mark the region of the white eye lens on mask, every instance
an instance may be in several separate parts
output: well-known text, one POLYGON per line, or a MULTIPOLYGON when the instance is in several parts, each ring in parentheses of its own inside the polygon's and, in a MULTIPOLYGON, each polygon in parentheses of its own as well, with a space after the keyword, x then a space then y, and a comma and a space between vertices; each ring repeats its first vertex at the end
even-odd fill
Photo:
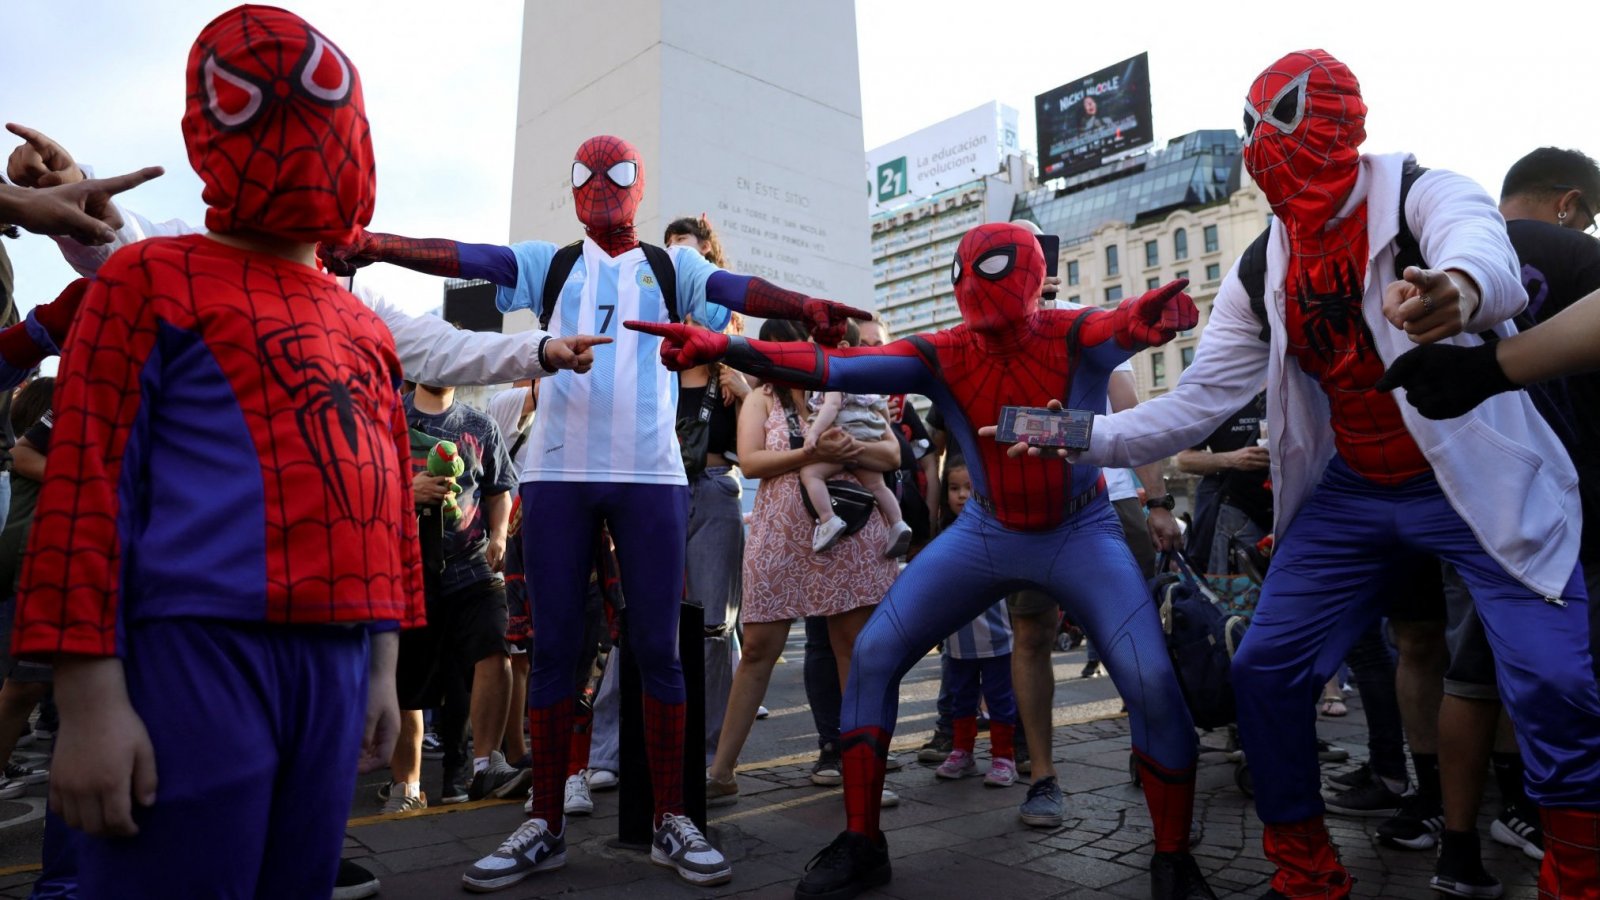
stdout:
POLYGON ((637 177, 637 164, 631 161, 625 161, 614 165, 607 171, 607 178, 619 187, 627 188, 633 185, 637 177))
POLYGON ((588 182, 593 175, 592 171, 582 163, 575 161, 572 166, 572 172, 571 181, 574 188, 581 187, 588 182))

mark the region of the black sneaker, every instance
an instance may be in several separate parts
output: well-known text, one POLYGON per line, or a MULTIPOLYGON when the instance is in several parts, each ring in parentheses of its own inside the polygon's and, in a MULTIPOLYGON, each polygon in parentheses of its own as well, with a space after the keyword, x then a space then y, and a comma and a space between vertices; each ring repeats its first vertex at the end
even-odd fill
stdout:
POLYGON ((26 785, 42 784, 49 781, 49 770, 42 766, 31 766, 20 762, 12 761, 5 765, 3 771, 4 779, 26 785))
POLYGON ((836 747, 830 743, 821 749, 819 756, 811 772, 810 779, 812 783, 821 786, 835 786, 843 783, 841 756, 836 747))
POLYGON ((1504 809, 1491 826, 1490 834, 1492 839, 1499 843, 1520 849, 1529 858, 1542 861, 1545 854, 1542 837, 1542 827, 1537 815, 1526 818, 1515 809, 1504 809))
POLYGON ((1483 868, 1478 834, 1475 830, 1466 832, 1444 832, 1441 839, 1442 847, 1430 885, 1437 892, 1456 897, 1495 900, 1503 895, 1503 885, 1483 868))
POLYGON ((1014 761, 1016 770, 1023 774, 1032 774, 1031 754, 1025 740, 1018 740, 1014 747, 1015 757, 1014 761))
POLYGON ((1342 762, 1349 759, 1349 751, 1327 741, 1318 739, 1317 744, 1318 757, 1320 762, 1342 762))
POLYGON ((449 805, 467 802, 470 798, 469 777, 470 769, 465 773, 458 769, 456 770, 447 770, 443 773, 442 790, 438 801, 438 805, 449 805))
POLYGON ((1336 790, 1360 787, 1375 783, 1379 783, 1369 764, 1364 763, 1356 769, 1346 773, 1331 776, 1327 778, 1328 785, 1336 790))
POLYGON ((1186 852, 1157 852, 1152 857, 1150 869, 1151 897, 1155 900, 1218 900, 1215 894, 1208 886, 1192 855, 1186 852))
POLYGON ((1328 812, 1338 815, 1357 817, 1376 817, 1387 818, 1397 815, 1404 804, 1404 796, 1390 789, 1381 778, 1374 778, 1372 782, 1363 786, 1351 787, 1325 799, 1325 806, 1328 812))
POLYGON ((1376 831, 1379 842, 1385 846, 1398 849, 1425 850, 1435 847, 1438 843, 1444 822, 1442 806, 1438 799, 1426 799, 1420 794, 1415 794, 1408 798, 1398 813, 1378 825, 1376 831))
POLYGON ((489 797, 502 798, 511 796, 519 791, 526 792, 531 781, 531 769, 518 769, 508 764, 500 751, 492 751, 489 755, 489 763, 487 767, 473 775, 468 793, 471 800, 475 801, 489 797))
POLYGON ((379 878, 361 866, 348 860, 341 860, 331 900, 362 900, 378 895, 380 888, 379 878))
POLYGON ((842 833, 807 864, 805 875, 795 889, 795 900, 848 900, 870 888, 887 884, 891 878, 891 868, 886 841, 881 835, 876 842, 860 834, 847 831, 842 833))
POLYGON ((1093 678, 1099 673, 1100 663, 1098 660, 1089 660, 1085 665, 1080 673, 1080 679, 1086 679, 1093 678))
POLYGON ((936 731, 932 737, 918 751, 917 757, 919 762, 928 763, 942 763, 948 756, 953 748, 953 738, 951 734, 936 731))

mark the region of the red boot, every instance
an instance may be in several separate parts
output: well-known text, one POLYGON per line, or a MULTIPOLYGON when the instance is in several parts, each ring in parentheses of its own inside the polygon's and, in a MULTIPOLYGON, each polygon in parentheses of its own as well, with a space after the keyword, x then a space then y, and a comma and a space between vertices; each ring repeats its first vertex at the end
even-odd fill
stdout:
POLYGON ((1263 837, 1264 855, 1278 868, 1271 881, 1271 888, 1279 896, 1292 899, 1341 900, 1351 895, 1352 879, 1338 858, 1321 815, 1301 822, 1285 824, 1266 824, 1263 837))
POLYGON ((1539 900, 1600 900, 1600 813, 1585 810, 1541 808, 1541 816, 1543 825, 1545 854, 1538 884, 1539 900))

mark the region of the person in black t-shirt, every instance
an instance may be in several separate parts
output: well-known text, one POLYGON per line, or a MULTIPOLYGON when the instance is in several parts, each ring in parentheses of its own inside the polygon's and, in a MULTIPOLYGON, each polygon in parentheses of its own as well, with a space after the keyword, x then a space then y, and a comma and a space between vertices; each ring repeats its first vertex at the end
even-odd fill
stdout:
MULTIPOLYGON (((1487 636, 1465 590, 1450 593, 1443 609, 1426 621, 1395 622, 1395 636, 1406 664, 1402 696, 1412 700, 1403 707, 1406 733, 1415 755, 1419 748, 1437 753, 1442 802, 1440 877, 1481 886, 1495 882, 1482 868, 1475 823, 1482 796, 1481 774, 1485 756, 1491 760, 1504 803, 1490 836, 1531 856, 1543 856, 1543 839, 1538 812, 1523 792, 1523 764, 1509 728, 1499 728, 1501 711, 1487 636)), ((1503 183, 1500 209, 1520 261, 1529 305, 1515 322, 1523 331, 1545 321, 1600 288, 1600 242, 1593 237, 1600 194, 1600 165, 1581 152, 1547 147, 1533 151, 1512 166, 1503 183)), ((1531 392, 1536 405, 1564 442, 1578 472, 1584 519, 1580 558, 1590 598, 1600 592, 1600 437, 1600 374, 1591 373, 1548 382, 1531 392)), ((1380 841, 1390 831, 1418 832, 1405 811, 1379 826, 1380 841)), ((1469 368, 1458 367, 1447 375, 1457 389, 1470 393, 1476 380, 1469 368)), ((1600 625, 1600 603, 1590 603, 1591 641, 1600 625)), ((1413 392, 1413 403, 1424 397, 1424 388, 1402 381, 1413 392)), ((1432 841, 1407 841, 1404 846, 1429 847, 1432 841)))
POLYGON ((1262 424, 1266 399, 1264 391, 1218 427, 1202 444, 1178 454, 1175 461, 1180 471, 1203 476, 1197 495, 1195 527, 1190 530, 1186 553, 1194 563, 1203 565, 1208 573, 1224 574, 1238 571, 1229 554, 1232 546, 1253 546, 1271 531, 1273 515, 1269 468, 1270 458, 1263 440, 1262 424))

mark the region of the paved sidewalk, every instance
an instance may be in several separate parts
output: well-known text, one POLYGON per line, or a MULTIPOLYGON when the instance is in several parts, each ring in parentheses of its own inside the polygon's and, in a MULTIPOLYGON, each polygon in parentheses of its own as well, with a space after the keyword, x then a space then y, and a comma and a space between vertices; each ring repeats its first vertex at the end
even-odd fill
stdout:
MULTIPOLYGON (((902 684, 901 730, 894 744, 907 765, 887 778, 903 802, 882 814, 896 873, 890 886, 866 896, 907 900, 997 900, 1001 898, 1147 900, 1151 834, 1142 796, 1128 781, 1128 727, 1108 678, 1080 679, 1082 650, 1056 654, 1057 693, 1055 755, 1068 796, 1068 818, 1058 830, 1023 827, 1015 814, 1027 788, 988 789, 976 778, 942 783, 911 752, 928 736, 938 676, 937 656, 924 658, 902 684)), ((788 899, 806 864, 844 825, 840 789, 815 787, 807 780, 816 747, 801 684, 801 635, 795 633, 768 693, 773 718, 756 725, 746 749, 739 804, 713 811, 711 837, 732 859, 735 880, 717 889, 694 888, 649 862, 648 854, 616 847, 616 792, 595 794, 596 816, 571 820, 567 868, 538 876, 496 895, 505 899, 558 896, 574 900, 730 897, 788 899)), ((459 876, 474 860, 494 850, 522 819, 520 803, 500 802, 437 808, 401 818, 378 817, 372 791, 385 775, 366 776, 356 795, 345 853, 381 875, 384 899, 464 898, 459 876)), ((1271 870, 1260 855, 1260 825, 1234 781, 1234 766, 1216 749, 1202 753, 1196 810, 1205 827, 1205 841, 1195 852, 1219 897, 1256 900, 1271 870)), ((1357 898, 1428 898, 1433 855, 1378 848, 1370 838, 1378 820, 1329 818, 1344 860, 1358 879, 1357 898)), ((1532 900, 1538 864, 1489 840, 1486 818, 1481 828, 1487 868, 1506 883, 1505 898, 1532 900)), ((1323 766, 1326 776, 1351 769, 1365 757, 1364 718, 1354 697, 1348 718, 1320 720, 1319 732, 1353 754, 1347 763, 1323 766)), ((37 863, 37 819, 0 833, 13 860, 37 863)), ((0 898, 26 898, 33 872, 0 869, 0 898)), ((16 808, 20 820, 43 801, 42 788, 16 808)), ((423 789, 438 784, 438 763, 428 762, 423 789)), ((1225 736, 1213 732, 1202 742, 1220 749, 1225 736)), ((979 735, 980 757, 986 753, 987 737, 979 735)), ((1484 810, 1499 809, 1492 795, 1484 810)))
MULTIPOLYGON (((1058 766, 1069 791, 1068 818, 1059 830, 1037 830, 1021 825, 1015 814, 1026 788, 988 789, 977 778, 941 783, 908 752, 906 767, 887 778, 903 802, 882 816, 896 872, 892 883, 873 895, 903 900, 1007 898, 1148 898, 1149 821, 1140 792, 1128 782, 1128 721, 1109 704, 1109 718, 1056 728, 1058 766)), ((615 846, 615 793, 596 795, 596 816, 572 821, 567 868, 531 878, 499 897, 656 898, 696 897, 789 898, 808 861, 844 824, 839 790, 811 786, 807 757, 741 770, 739 805, 713 811, 712 836, 735 865, 732 883, 712 890, 692 887, 649 863, 647 855, 615 846)), ((462 869, 494 848, 522 819, 519 805, 505 805, 352 827, 346 853, 379 871, 389 900, 462 896, 459 879, 462 869)), ((1197 812, 1205 826, 1205 841, 1195 852, 1219 897, 1257 898, 1272 868, 1260 856, 1260 825, 1234 781, 1234 767, 1221 752, 1205 752, 1199 770, 1197 812)), ((1433 855, 1380 849, 1369 837, 1378 820, 1328 819, 1345 862, 1359 880, 1355 896, 1374 898, 1428 898, 1433 855)), ((1533 898, 1537 864, 1487 839, 1488 819, 1483 820, 1486 866, 1506 883, 1506 898, 1533 898)), ((1353 768, 1364 754, 1359 703, 1352 703, 1352 718, 1323 721, 1322 734, 1353 751, 1350 763, 1325 767, 1326 775, 1353 768)), ((1221 734, 1208 736, 1205 743, 1221 747, 1221 734)))

